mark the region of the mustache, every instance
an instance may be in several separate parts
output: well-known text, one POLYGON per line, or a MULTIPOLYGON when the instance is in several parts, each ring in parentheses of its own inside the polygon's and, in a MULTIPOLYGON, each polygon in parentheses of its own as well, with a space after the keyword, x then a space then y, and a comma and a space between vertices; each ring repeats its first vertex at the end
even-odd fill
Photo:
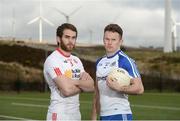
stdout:
POLYGON ((68 45, 75 46, 73 45, 75 44, 71 43, 66 44, 68 45))

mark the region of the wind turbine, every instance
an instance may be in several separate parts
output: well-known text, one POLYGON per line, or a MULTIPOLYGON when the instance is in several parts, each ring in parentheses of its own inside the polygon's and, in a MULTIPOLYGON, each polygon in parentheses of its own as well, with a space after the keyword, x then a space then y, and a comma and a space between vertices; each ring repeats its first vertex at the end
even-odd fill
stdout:
POLYGON ((180 21, 178 24, 176 21, 174 17, 170 18, 172 19, 172 47, 173 51, 177 51, 177 26, 180 25, 180 21))
POLYGON ((13 7, 12 12, 12 39, 15 39, 15 9, 13 7))
POLYGON ((40 15, 27 23, 30 24, 37 22, 35 21, 39 21, 39 41, 41 44, 42 40, 42 21, 43 21, 52 26, 54 26, 54 24, 47 19, 42 16, 42 9, 41 0, 40 0, 39 4, 40 2, 39 6, 40 4, 40 8, 39 11, 40 9, 39 13, 40 15))
POLYGON ((172 52, 172 29, 171 14, 171 0, 165 0, 165 25, 164 40, 164 48, 163 50, 166 54, 168 52, 172 52))
POLYGON ((69 23, 70 21, 70 16, 71 16, 77 12, 82 6, 79 7, 73 10, 70 14, 66 14, 66 13, 56 8, 55 9, 56 11, 65 17, 66 21, 66 23, 69 23))

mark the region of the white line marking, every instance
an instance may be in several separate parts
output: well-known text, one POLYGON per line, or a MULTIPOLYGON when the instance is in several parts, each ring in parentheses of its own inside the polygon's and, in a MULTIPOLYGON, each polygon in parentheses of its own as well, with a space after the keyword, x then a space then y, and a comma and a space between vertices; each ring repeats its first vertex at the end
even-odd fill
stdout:
POLYGON ((27 119, 19 117, 10 116, 4 115, 0 115, 0 117, 4 118, 9 119, 22 120, 33 120, 31 119, 27 119))
POLYGON ((0 99, 14 99, 25 100, 29 100, 42 101, 49 101, 49 99, 41 98, 30 98, 16 97, 1 97, 0 95, 0 99))
MULTIPOLYGON (((162 106, 154 106, 142 105, 134 104, 130 106, 134 107, 145 108, 161 109, 166 110, 180 110, 180 108, 176 107, 172 107, 162 106)), ((48 108, 48 106, 46 105, 39 105, 35 104, 21 103, 17 103, 13 102, 12 105, 24 106, 31 107, 37 107, 48 108)), ((85 101, 86 104, 88 101, 85 101)), ((82 101, 81 103, 83 103, 82 101)))
POLYGON ((35 107, 39 107, 46 108, 49 106, 45 105, 40 105, 34 104, 22 103, 16 103, 14 102, 10 104, 20 106, 35 107))
MULTIPOLYGON (((18 103, 12 102, 11 104, 16 106, 20 106, 31 107, 35 107, 48 108, 48 106, 46 105, 39 105, 35 104, 23 103, 18 103)), ((90 109, 87 107, 80 107, 84 109, 90 109)), ((86 101, 85 103, 87 103, 86 101)))
POLYGON ((148 108, 160 109, 169 110, 180 110, 180 108, 174 107, 160 106, 155 106, 141 105, 136 104, 134 105, 130 105, 133 107, 148 108))

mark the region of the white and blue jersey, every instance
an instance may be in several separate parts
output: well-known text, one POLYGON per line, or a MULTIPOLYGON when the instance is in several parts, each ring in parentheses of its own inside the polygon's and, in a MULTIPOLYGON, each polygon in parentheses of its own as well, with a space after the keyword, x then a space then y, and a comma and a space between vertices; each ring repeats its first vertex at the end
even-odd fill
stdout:
POLYGON ((130 106, 128 99, 128 95, 123 93, 118 92, 113 90, 106 85, 106 78, 111 69, 115 67, 122 68, 126 70, 132 78, 136 78, 141 76, 140 75, 138 71, 134 60, 128 57, 125 53, 120 50, 113 55, 109 57, 105 56, 96 61, 96 74, 100 96, 100 100, 101 108, 100 115, 102 116, 106 116, 118 114, 132 114, 130 106))

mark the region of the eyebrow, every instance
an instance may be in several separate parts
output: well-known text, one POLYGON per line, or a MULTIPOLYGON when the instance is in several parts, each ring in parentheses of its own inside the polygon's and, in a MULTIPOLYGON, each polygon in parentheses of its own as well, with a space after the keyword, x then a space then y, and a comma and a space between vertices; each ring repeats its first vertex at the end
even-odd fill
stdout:
POLYGON ((63 36, 68 37, 76 38, 76 36, 71 36, 66 34, 63 36))

